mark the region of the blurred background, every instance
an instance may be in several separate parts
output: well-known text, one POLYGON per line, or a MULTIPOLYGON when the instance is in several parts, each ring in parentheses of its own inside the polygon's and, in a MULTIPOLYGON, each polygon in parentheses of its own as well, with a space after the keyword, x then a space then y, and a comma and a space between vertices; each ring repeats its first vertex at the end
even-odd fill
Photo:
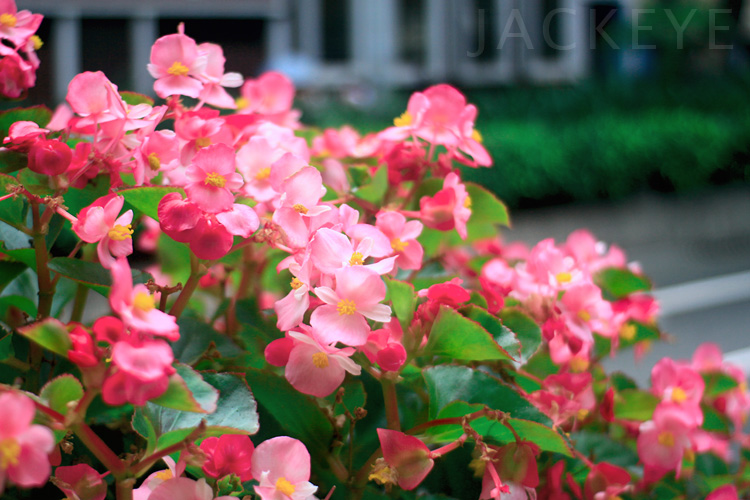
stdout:
MULTIPOLYGON (((650 364, 666 353, 687 358, 704 339, 718 342, 750 369, 750 355, 741 349, 750 346, 750 0, 210 0, 18 0, 18 7, 46 15, 39 34, 46 44, 38 53, 42 61, 37 85, 21 105, 43 102, 53 107, 64 99, 70 79, 83 70, 101 70, 121 88, 152 95, 153 80, 146 71, 152 42, 160 36, 175 32, 179 22, 185 21, 186 33, 198 41, 222 44, 228 69, 252 78, 268 68, 284 71, 294 79, 305 124, 333 128, 349 123, 363 131, 380 131, 404 111, 410 93, 443 81, 458 86, 479 109, 477 127, 496 163, 492 169, 465 170, 464 177, 488 185, 511 207, 514 226, 504 237, 533 244, 550 235, 561 241, 574 229, 588 226, 598 238, 621 245, 654 281, 664 309, 664 328, 675 336, 674 346, 656 346, 645 362, 650 364)), ((629 355, 612 364, 646 380, 649 370, 634 368, 629 355)))

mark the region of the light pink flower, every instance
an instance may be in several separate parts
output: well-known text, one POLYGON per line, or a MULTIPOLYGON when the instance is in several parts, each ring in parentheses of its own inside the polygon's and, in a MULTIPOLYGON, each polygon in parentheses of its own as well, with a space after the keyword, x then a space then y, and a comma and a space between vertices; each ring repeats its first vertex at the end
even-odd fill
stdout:
POLYGON ((197 43, 193 39, 185 35, 181 29, 179 33, 165 36, 156 40, 151 50, 150 62, 147 67, 150 74, 157 79, 153 87, 159 97, 165 98, 171 95, 182 95, 194 98, 198 98, 204 85, 196 78, 204 73, 207 63, 207 56, 199 54, 197 43))
POLYGON ((234 100, 226 91, 223 87, 228 87, 233 88, 242 86, 243 80, 242 76, 236 72, 224 73, 225 58, 221 46, 210 43, 203 43, 198 46, 199 53, 206 58, 206 65, 203 72, 198 77, 204 84, 203 90, 200 92, 199 99, 211 105, 222 108, 229 109, 236 109, 236 105, 234 100))
POLYGON ((241 97, 244 101, 240 107, 242 113, 256 113, 268 115, 275 115, 285 113, 291 109, 295 92, 294 85, 288 77, 278 72, 270 71, 263 74, 256 79, 247 80, 241 88, 241 97))
POLYGON ((285 233, 287 244, 295 248, 301 248, 307 245, 310 231, 308 224, 310 218, 330 210, 329 206, 319 204, 320 200, 327 190, 323 187, 321 173, 313 167, 306 166, 284 180, 280 192, 282 193, 280 198, 281 206, 273 213, 273 221, 278 224, 285 233))
POLYGON ((51 430, 44 426, 32 424, 35 414, 35 405, 28 397, 16 392, 5 392, 0 395, 0 495, 8 480, 19 487, 28 488, 43 486, 49 478, 51 470, 48 454, 52 451, 55 441, 51 430))
POLYGON ((132 237, 133 231, 131 223, 133 218, 133 210, 129 210, 120 216, 119 214, 124 204, 124 197, 111 194, 96 200, 92 205, 85 208, 79 213, 78 220, 73 225, 74 232, 84 241, 88 243, 98 243, 97 250, 99 260, 103 267, 110 269, 116 259, 130 255, 133 251, 132 237))
POLYGON ((384 323, 391 320, 391 308, 379 302, 385 299, 386 287, 377 272, 359 266, 340 269, 336 273, 336 290, 324 286, 315 288, 314 292, 325 304, 315 309, 310 320, 312 327, 319 332, 321 340, 326 343, 341 342, 348 345, 357 346, 364 344, 371 329, 365 318, 384 323))
POLYGON ((318 487, 309 482, 310 474, 310 455, 303 443, 290 437, 280 436, 265 441, 258 445, 253 455, 252 462, 252 474, 261 484, 254 486, 255 492, 264 500, 311 500, 318 487))
POLYGON ((194 480, 184 477, 176 477, 163 482, 156 487, 148 497, 148 500, 231 500, 237 498, 230 496, 213 497, 213 489, 207 484, 205 479, 194 480))
POLYGON ((233 149, 223 144, 216 144, 202 149, 196 154, 191 165, 187 168, 185 173, 188 180, 185 189, 188 199, 206 213, 224 212, 230 209, 234 201, 234 196, 233 192, 238 190, 243 184, 242 176, 236 172, 235 163, 235 154, 233 149))
POLYGON ((353 244, 346 235, 328 228, 320 228, 310 241, 311 259, 316 268, 325 274, 333 274, 339 269, 352 266, 361 266, 374 271, 381 275, 390 272, 393 268, 396 257, 387 258, 373 264, 364 264, 365 260, 371 255, 373 244, 373 238, 365 237, 357 245, 353 244))
POLYGON ((403 215, 394 211, 380 211, 376 217, 376 226, 388 239, 392 250, 398 257, 395 264, 400 268, 410 270, 420 269, 422 265, 422 260, 424 252, 421 244, 417 241, 417 237, 421 234, 423 227, 422 223, 415 220, 407 221, 403 215))
POLYGON ((0 38, 9 40, 17 47, 24 45, 27 41, 38 29, 43 19, 42 14, 33 14, 27 10, 18 11, 14 0, 0 0, 0 38))
POLYGON ((127 341, 117 342, 112 349, 112 365, 117 368, 115 372, 109 375, 102 386, 102 398, 108 404, 116 406, 128 403, 138 406, 144 405, 148 400, 158 397, 166 391, 169 381, 169 377, 176 370, 172 367, 173 355, 171 347, 163 340, 145 341, 138 345, 134 345, 127 341))
POLYGON ((646 466, 659 469, 674 470, 679 474, 684 453, 691 445, 690 435, 695 426, 693 418, 675 406, 660 406, 654 411, 653 419, 640 424, 640 433, 637 440, 637 448, 640 459, 646 466))

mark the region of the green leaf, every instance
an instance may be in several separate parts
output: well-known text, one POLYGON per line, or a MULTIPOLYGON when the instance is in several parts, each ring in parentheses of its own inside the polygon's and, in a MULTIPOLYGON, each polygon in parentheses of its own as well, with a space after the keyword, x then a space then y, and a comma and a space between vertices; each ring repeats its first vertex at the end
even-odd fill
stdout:
MULTIPOLYGON (((112 279, 111 272, 98 263, 84 261, 79 259, 64 257, 57 257, 50 260, 48 265, 49 269, 58 273, 72 280, 83 284, 95 290, 104 296, 108 296, 108 289, 112 284, 112 279)), ((137 270, 132 270, 133 283, 144 283, 152 277, 147 273, 137 270)))
POLYGON ((52 111, 47 107, 43 105, 39 105, 26 108, 14 108, 0 113, 0 140, 8 136, 10 126, 18 121, 30 121, 34 122, 41 127, 45 127, 49 122, 52 116, 52 111))
POLYGON ((471 206, 472 214, 469 220, 472 224, 484 224, 489 223, 502 225, 508 227, 510 224, 507 208, 494 194, 482 186, 471 182, 465 183, 467 191, 471 199, 471 206))
POLYGON ((597 273, 594 278, 595 282, 602 290, 608 296, 615 299, 619 299, 627 296, 633 293, 638 292, 651 290, 652 286, 650 281, 644 276, 638 275, 627 269, 617 268, 608 268, 597 273))
POLYGON ((12 342, 12 335, 10 333, 0 338, 0 361, 11 358, 15 356, 15 351, 12 342))
MULTIPOLYGON (((564 454, 568 456, 573 456, 565 440, 560 434, 549 427, 537 422, 522 419, 510 418, 508 422, 522 439, 537 444, 541 450, 564 454)), ((516 441, 513 433, 503 424, 495 420, 491 420, 485 417, 481 417, 471 422, 471 427, 484 437, 495 444, 506 444, 516 441)), ((476 404, 469 404, 460 401, 451 404, 442 410, 438 415, 439 419, 460 417, 482 409, 484 405, 476 404)), ((430 428, 428 434, 437 442, 449 442, 459 438, 463 431, 460 425, 443 425, 430 428)))
POLYGON ((56 187, 52 177, 47 175, 37 173, 27 169, 23 169, 18 172, 17 176, 18 180, 22 183, 25 189, 38 196, 45 196, 52 195, 56 192, 56 187))
POLYGON ((537 323, 530 317, 518 309, 514 308, 507 308, 500 312, 500 317, 504 326, 514 333, 521 345, 521 365, 526 364, 531 357, 537 352, 542 342, 542 334, 541 329, 537 323))
POLYGON ((165 393, 155 399, 151 400, 153 404, 182 411, 201 413, 213 413, 216 409, 219 393, 215 388, 203 380, 202 376, 190 367, 179 363, 175 367, 176 373, 170 376, 169 385, 165 393))
POLYGON ((657 397, 651 393, 635 389, 628 389, 616 393, 614 409, 614 414, 616 418, 627 420, 642 421, 650 420, 659 401, 657 397))
POLYGON ((510 354, 514 361, 520 358, 520 343, 513 332, 504 326, 500 319, 490 313, 485 309, 473 305, 461 309, 461 312, 468 318, 478 323, 489 332, 492 337, 503 349, 510 354))
POLYGON ((183 316, 178 320, 178 324, 180 332, 180 339, 172 344, 172 348, 175 359, 183 363, 189 364, 193 364, 198 361, 209 348, 213 345, 220 354, 227 359, 241 354, 242 350, 226 335, 220 333, 207 324, 187 316, 183 316))
POLYGON ((19 262, 5 261, 0 261, 0 290, 13 280, 24 271, 28 267, 24 264, 19 262))
MULTIPOLYGON (((20 224, 24 223, 23 210, 24 205, 23 196, 20 195, 16 197, 11 197, 4 200, 0 201, 0 219, 13 224, 20 224)), ((0 196, 4 196, 10 192, 8 188, 20 184, 17 179, 0 172, 0 196)))
POLYGON ((86 183, 85 189, 69 188, 64 195, 65 204, 68 208, 69 213, 77 216, 82 209, 92 204, 95 200, 108 194, 110 183, 108 175, 100 175, 86 183))
POLYGON ((2 252, 9 256, 9 257, 15 261, 22 262, 20 263, 26 264, 27 267, 35 271, 36 269, 36 255, 34 249, 30 248, 23 248, 25 249, 9 250, 7 249, 2 252))
POLYGON ((26 167, 28 163, 28 158, 26 154, 6 149, 0 150, 0 173, 4 173, 6 174, 14 172, 26 167))
POLYGON ((638 463, 638 456, 633 450, 614 440, 605 434, 588 430, 578 432, 572 435, 571 438, 575 444, 575 448, 584 455, 590 457, 595 463, 606 462, 622 467, 629 467, 638 463))
POLYGON ((394 313, 399 320, 404 330, 411 324, 414 314, 416 306, 417 298, 413 284, 386 277, 385 282, 387 286, 387 295, 386 300, 390 300, 392 304, 394 313))
POLYGON ((445 365, 427 368, 422 372, 427 385, 430 403, 429 410, 430 418, 435 418, 441 410, 449 404, 457 401, 461 401, 471 404, 484 404, 491 408, 509 413, 513 417, 538 422, 549 426, 552 422, 537 409, 523 396, 519 392, 483 371, 461 366, 445 365))
POLYGON ((714 397, 734 389, 738 387, 738 382, 731 376, 725 373, 718 372, 702 373, 705 384, 705 390, 704 395, 710 397, 714 397))
POLYGON ((512 356, 495 341, 488 331, 475 321, 468 319, 452 308, 446 306, 442 306, 432 326, 428 342, 422 354, 426 356, 445 356, 456 360, 473 361, 498 360, 513 360, 512 356))
POLYGON ((270 372, 253 369, 249 369, 246 375, 246 379, 253 389, 259 405, 271 414, 281 427, 291 436, 304 441, 312 454, 323 454, 329 447, 333 434, 332 424, 312 398, 295 390, 286 379, 270 372))
POLYGON ((52 318, 45 319, 17 329, 20 334, 44 348, 55 353, 66 357, 69 350, 73 347, 68 332, 63 323, 56 319, 52 318))
POLYGON ((81 399, 84 393, 83 388, 79 380, 72 375, 68 374, 64 374, 53 379, 46 383, 42 388, 40 394, 41 399, 47 402, 48 407, 63 415, 67 414, 69 410, 68 403, 75 402, 81 399))
MULTIPOLYGON (((347 377, 341 387, 344 389, 344 395, 342 401, 343 404, 336 405, 334 409, 334 414, 336 416, 345 414, 345 406, 352 414, 357 407, 364 408, 366 403, 367 395, 364 388, 364 384, 358 379, 347 377)), ((333 407, 338 390, 325 398, 333 407)))
POLYGON ((705 404, 701 404, 704 420, 702 427, 703 430, 714 432, 724 433, 728 434, 730 429, 730 424, 726 417, 717 412, 715 409, 710 406, 705 404))
POLYGON ((119 91, 120 95, 124 102, 132 106, 140 104, 147 104, 153 107, 154 103, 154 99, 148 96, 138 93, 130 91, 119 91))
POLYGON ((37 307, 35 302, 26 297, 18 295, 5 295, 0 298, 0 318, 4 318, 9 308, 14 307, 25 313, 31 318, 35 317, 37 314, 37 307))
POLYGON ((158 221, 158 204, 165 195, 172 192, 178 192, 184 195, 184 190, 180 188, 170 187, 139 187, 137 188, 127 189, 119 191, 118 194, 124 196, 126 203, 136 210, 158 221))
POLYGON ((381 166, 372 178, 372 181, 368 184, 354 191, 356 197, 369 202, 374 203, 381 201, 388 189, 387 174, 387 167, 381 166))
POLYGON ((150 402, 143 407, 136 409, 133 421, 137 423, 138 433, 145 432, 144 438, 150 432, 144 419, 148 421, 158 441, 159 447, 169 446, 183 439, 205 419, 207 427, 206 436, 215 436, 229 433, 238 434, 255 434, 259 427, 256 403, 252 393, 244 380, 238 375, 226 373, 202 373, 203 379, 209 384, 219 391, 219 398, 216 404, 216 411, 210 414, 183 411, 166 408, 150 402))

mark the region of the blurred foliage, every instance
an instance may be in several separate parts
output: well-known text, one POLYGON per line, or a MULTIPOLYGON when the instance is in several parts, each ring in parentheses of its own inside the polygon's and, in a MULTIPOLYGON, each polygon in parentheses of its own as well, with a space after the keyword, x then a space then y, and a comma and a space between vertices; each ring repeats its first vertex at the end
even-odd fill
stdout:
MULTIPOLYGON (((506 87, 469 91, 466 98, 480 109, 477 125, 495 162, 492 169, 465 170, 465 178, 489 187, 511 206, 528 206, 605 198, 620 198, 642 190, 683 191, 732 182, 750 182, 750 77, 733 75, 725 78, 709 77, 680 80, 628 80, 610 83, 592 81, 575 86, 555 87, 506 87)), ((300 102, 305 123, 320 127, 337 127, 348 123, 365 132, 384 129, 405 109, 409 94, 401 92, 377 99, 377 105, 366 113, 344 102, 342 96, 301 95, 300 102)))

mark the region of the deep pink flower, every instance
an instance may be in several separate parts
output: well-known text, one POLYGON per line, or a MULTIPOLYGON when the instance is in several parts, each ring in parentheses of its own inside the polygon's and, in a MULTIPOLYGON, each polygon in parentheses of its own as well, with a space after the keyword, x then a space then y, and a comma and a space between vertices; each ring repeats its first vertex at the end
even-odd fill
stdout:
POLYGON ((663 470, 676 470, 678 475, 680 470, 684 453, 691 445, 690 434, 695 427, 694 418, 675 406, 665 406, 659 405, 654 412, 653 419, 641 424, 637 444, 638 454, 641 460, 646 466, 663 470))
POLYGON ((206 460, 203 465, 203 470, 208 476, 218 479, 230 474, 236 474, 242 482, 252 479, 251 462, 254 446, 249 437, 245 435, 225 434, 218 437, 208 437, 200 444, 200 448, 206 455, 206 460))
POLYGON ((55 441, 51 430, 44 426, 32 424, 35 414, 35 405, 28 397, 16 392, 5 392, 0 395, 0 494, 4 489, 5 485, 8 480, 19 487, 28 488, 43 486, 48 480, 51 470, 48 454, 52 451, 55 441))
POLYGON ((317 487, 309 482, 310 474, 310 455, 303 443, 290 437, 280 436, 265 441, 258 445, 252 457, 252 474, 261 484, 254 486, 255 492, 264 500, 307 500, 317 491, 317 487))
POLYGON ((30 121, 18 121, 10 125, 8 136, 4 138, 3 143, 9 149, 21 152, 28 152, 32 145, 34 145, 38 139, 45 138, 49 130, 45 128, 40 128, 37 123, 30 121))
POLYGON ((466 239, 467 235, 466 224, 471 215, 471 200, 464 186, 456 173, 452 172, 445 177, 443 188, 431 197, 422 197, 420 201, 420 214, 422 221, 426 226, 443 231, 448 231, 455 228, 462 239, 466 239))
POLYGON ((24 92, 35 85, 36 81, 36 75, 34 67, 12 50, 8 49, 0 52, 0 84, 0 94, 8 98, 15 99, 21 97, 24 92))
POLYGON ((706 500, 738 500, 738 494, 736 486, 731 484, 727 484, 712 491, 706 498, 706 500))
POLYGON ((102 398, 108 404, 116 406, 128 403, 138 406, 144 405, 148 400, 158 397, 166 391, 169 381, 169 377, 176 370, 172 367, 173 355, 171 347, 163 340, 144 341, 141 345, 133 345, 127 341, 116 342, 112 349, 112 363, 117 369, 114 373, 109 375, 102 386, 102 398))
POLYGON ((73 154, 72 151, 68 145, 58 140, 39 139, 31 147, 28 154, 28 168, 34 172, 45 175, 58 175, 64 173, 71 163, 73 154))
POLYGON ((383 454, 383 458, 388 467, 395 471, 398 485, 405 490, 415 489, 425 478, 433 468, 434 464, 430 451, 424 443, 416 437, 392 430, 378 428, 377 431, 383 454))
POLYGON ((53 483, 63 491, 69 499, 82 500, 104 500, 107 493, 107 483, 102 480, 102 475, 89 465, 85 464, 77 464, 79 465, 57 467, 55 471, 53 483))
POLYGON ((69 334, 74 349, 68 350, 68 359, 77 365, 82 368, 89 368, 95 366, 99 363, 99 350, 95 344, 91 336, 87 330, 81 326, 76 326, 69 334))
POLYGON ((124 197, 111 194, 100 198, 80 212, 77 221, 73 225, 73 229, 82 240, 88 243, 98 243, 97 252, 101 264, 106 268, 110 269, 116 259, 128 256, 133 252, 132 237, 133 231, 131 223, 133 218, 133 210, 129 210, 120 216, 119 214, 124 204, 124 197))

